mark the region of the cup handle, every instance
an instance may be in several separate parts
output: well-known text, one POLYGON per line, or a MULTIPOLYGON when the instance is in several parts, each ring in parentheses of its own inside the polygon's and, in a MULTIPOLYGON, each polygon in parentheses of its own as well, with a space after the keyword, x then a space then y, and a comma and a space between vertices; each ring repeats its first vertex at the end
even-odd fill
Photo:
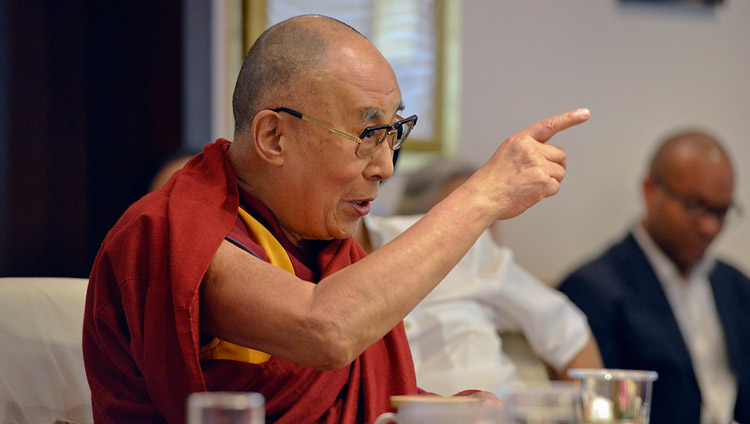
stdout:
POLYGON ((383 424, 391 422, 396 423, 397 423, 396 418, 396 414, 392 412, 387 412, 378 416, 373 424, 383 424))

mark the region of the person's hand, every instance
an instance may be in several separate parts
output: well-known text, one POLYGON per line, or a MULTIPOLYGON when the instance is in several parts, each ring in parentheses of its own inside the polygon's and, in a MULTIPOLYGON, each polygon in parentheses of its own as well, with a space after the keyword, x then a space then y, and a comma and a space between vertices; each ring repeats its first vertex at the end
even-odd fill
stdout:
POLYGON ((476 413, 479 419, 478 422, 505 422, 504 417, 506 412, 506 408, 502 401, 493 393, 484 391, 479 391, 468 396, 479 399, 480 403, 479 409, 476 413))
POLYGON ((497 214, 496 219, 507 219, 517 216, 541 200, 557 193, 565 173, 566 163, 566 154, 562 148, 545 143, 558 132, 586 121, 590 116, 589 109, 581 108, 545 119, 506 139, 493 155, 472 177, 467 183, 471 189, 476 190, 473 194, 485 197, 497 214))
POLYGON ((485 391, 477 391, 466 396, 476 398, 482 403, 489 404, 493 404, 503 406, 502 402, 496 395, 491 392, 485 391))

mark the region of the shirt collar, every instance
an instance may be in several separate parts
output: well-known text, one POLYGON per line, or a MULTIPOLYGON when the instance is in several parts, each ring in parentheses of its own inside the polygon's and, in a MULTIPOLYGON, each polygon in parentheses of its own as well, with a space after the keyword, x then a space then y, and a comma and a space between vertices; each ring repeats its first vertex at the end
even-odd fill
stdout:
POLYGON ((683 277, 675 264, 671 260, 652 239, 641 223, 637 223, 632 230, 633 235, 637 243, 647 258, 657 276, 662 282, 669 281, 690 280, 696 277, 700 277, 707 278, 709 274, 715 265, 716 260, 713 254, 709 251, 694 265, 687 276, 683 277))

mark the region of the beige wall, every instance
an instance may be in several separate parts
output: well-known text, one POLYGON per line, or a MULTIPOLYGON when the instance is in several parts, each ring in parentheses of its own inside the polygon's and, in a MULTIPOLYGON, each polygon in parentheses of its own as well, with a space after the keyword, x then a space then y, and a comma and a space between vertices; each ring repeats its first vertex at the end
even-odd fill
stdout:
MULTIPOLYGON (((555 284, 573 267, 625 233, 641 214, 640 180, 653 144, 666 133, 686 125, 698 125, 712 131, 725 141, 739 170, 735 197, 746 206, 745 219, 729 224, 715 246, 720 253, 750 273, 750 70, 750 0, 727 0, 720 6, 709 8, 687 6, 642 4, 625 6, 617 0, 467 0, 463 8, 463 88, 461 156, 481 164, 505 137, 544 117, 582 106, 590 107, 593 116, 588 123, 558 135, 553 141, 568 151, 568 174, 558 195, 539 204, 521 216, 504 223, 504 242, 515 250, 519 262, 543 280, 555 284)), ((384 185, 381 198, 384 210, 402 182, 399 178, 384 185)))
POLYGON ((639 186, 647 157, 654 143, 667 132, 685 125, 699 125, 712 131, 725 141, 738 169, 736 198, 746 206, 745 219, 729 224, 715 246, 719 252, 750 273, 750 141, 750 1, 728 0, 721 6, 706 8, 646 4, 625 6, 616 0, 520 0, 514 1, 474 0, 464 2, 463 29, 463 156, 479 161, 491 154, 503 138, 541 118, 580 106, 591 108, 592 120, 553 139, 568 151, 568 173, 559 194, 504 225, 505 242, 515 250, 518 261, 545 281, 556 283, 572 267, 623 234, 626 228, 638 218, 642 207, 639 186))

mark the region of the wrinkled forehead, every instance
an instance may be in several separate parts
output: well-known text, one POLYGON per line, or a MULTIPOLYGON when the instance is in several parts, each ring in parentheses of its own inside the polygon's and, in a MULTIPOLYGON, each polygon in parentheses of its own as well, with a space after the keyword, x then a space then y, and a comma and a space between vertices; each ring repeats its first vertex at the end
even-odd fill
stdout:
POLYGON ((398 110, 403 108, 400 90, 395 73, 390 65, 374 46, 367 42, 362 42, 349 45, 336 46, 330 50, 327 77, 324 84, 329 91, 338 101, 347 100, 352 103, 349 107, 361 114, 363 119, 376 118, 386 115, 390 118, 398 110))

